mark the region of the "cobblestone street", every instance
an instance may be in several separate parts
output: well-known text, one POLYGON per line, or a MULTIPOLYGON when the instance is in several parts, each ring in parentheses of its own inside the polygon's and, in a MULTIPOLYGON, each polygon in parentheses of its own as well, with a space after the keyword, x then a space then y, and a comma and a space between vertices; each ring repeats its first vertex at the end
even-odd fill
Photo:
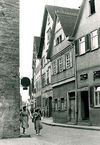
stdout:
POLYGON ((30 120, 30 126, 27 132, 27 134, 29 134, 32 136, 30 137, 26 137, 14 139, 4 139, 0 140, 0 145, 99 145, 100 143, 100 131, 86 130, 80 129, 66 128, 54 126, 43 125, 43 130, 41 132, 41 136, 36 136, 35 133, 33 126, 33 125, 30 120))

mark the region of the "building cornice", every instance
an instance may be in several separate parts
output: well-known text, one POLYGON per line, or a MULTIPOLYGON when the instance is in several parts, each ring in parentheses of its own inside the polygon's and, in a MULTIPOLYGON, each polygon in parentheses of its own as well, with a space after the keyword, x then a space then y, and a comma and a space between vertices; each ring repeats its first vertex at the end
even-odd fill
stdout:
POLYGON ((73 78, 70 78, 66 80, 53 84, 52 87, 60 86, 60 85, 74 81, 75 81, 75 77, 71 77, 73 78))

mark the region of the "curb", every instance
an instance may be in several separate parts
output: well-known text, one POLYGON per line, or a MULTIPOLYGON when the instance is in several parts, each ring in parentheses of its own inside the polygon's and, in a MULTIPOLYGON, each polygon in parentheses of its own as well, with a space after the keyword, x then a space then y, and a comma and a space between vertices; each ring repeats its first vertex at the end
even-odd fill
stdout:
POLYGON ((100 131, 100 127, 88 126, 83 126, 73 125, 61 124, 53 123, 41 122, 44 124, 51 126, 55 126, 69 128, 80 129, 89 130, 100 131))

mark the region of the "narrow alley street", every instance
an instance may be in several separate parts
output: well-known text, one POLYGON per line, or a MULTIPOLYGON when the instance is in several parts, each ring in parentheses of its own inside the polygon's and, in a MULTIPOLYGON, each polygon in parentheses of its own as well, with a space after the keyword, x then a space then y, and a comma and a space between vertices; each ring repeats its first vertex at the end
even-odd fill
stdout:
POLYGON ((99 145, 100 143, 100 131, 88 130, 79 129, 67 128, 59 127, 55 126, 51 126, 45 125, 43 123, 43 130, 41 132, 41 136, 36 136, 35 133, 33 125, 33 122, 32 124, 30 119, 30 126, 28 130, 27 129, 27 134, 29 134, 32 136, 30 137, 23 137, 15 139, 4 139, 0 140, 0 145, 99 145))

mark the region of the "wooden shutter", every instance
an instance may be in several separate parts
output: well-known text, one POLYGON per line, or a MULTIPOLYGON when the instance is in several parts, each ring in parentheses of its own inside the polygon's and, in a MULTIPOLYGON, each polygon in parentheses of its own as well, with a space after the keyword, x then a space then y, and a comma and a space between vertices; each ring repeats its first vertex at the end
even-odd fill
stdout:
POLYGON ((100 27, 98 30, 98 45, 100 48, 100 27))
POLYGON ((79 55, 79 40, 75 40, 75 54, 78 55, 79 55))
POLYGON ((92 86, 90 86, 90 107, 93 107, 94 105, 94 87, 92 86))
POLYGON ((91 39, 90 34, 87 34, 85 37, 85 48, 86 52, 89 51, 90 51, 91 47, 91 39))

